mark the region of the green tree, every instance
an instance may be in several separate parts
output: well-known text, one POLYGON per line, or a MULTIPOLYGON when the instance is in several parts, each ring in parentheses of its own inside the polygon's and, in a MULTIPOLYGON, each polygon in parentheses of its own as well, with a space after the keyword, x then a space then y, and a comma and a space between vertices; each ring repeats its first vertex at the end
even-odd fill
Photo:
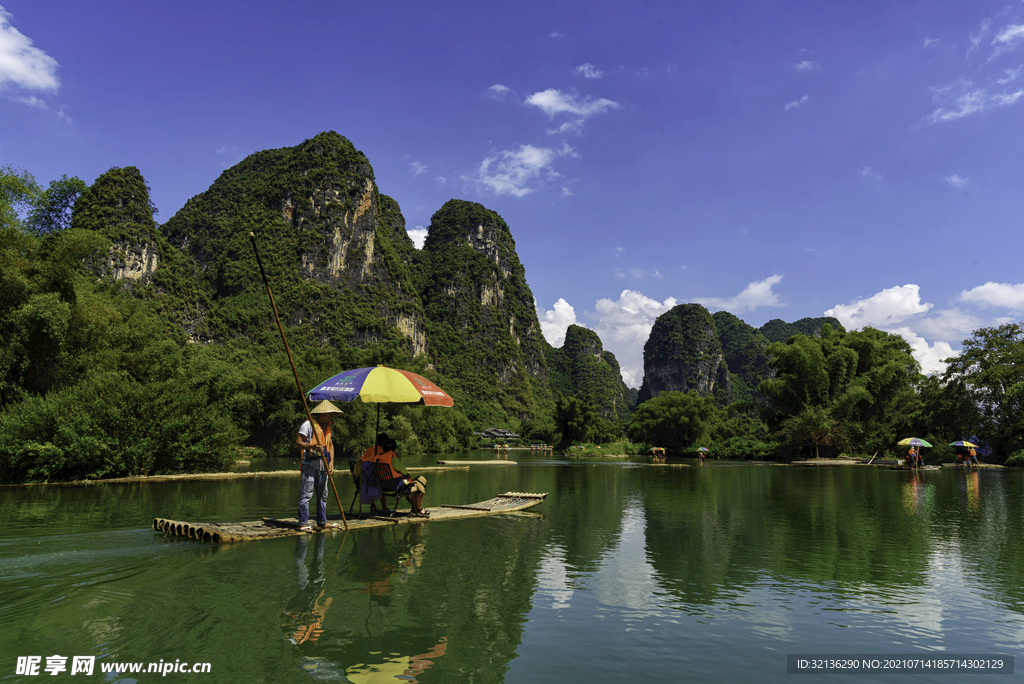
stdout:
POLYGON ((909 346, 902 337, 870 328, 847 333, 824 324, 819 336, 794 335, 786 343, 776 342, 768 346, 769 364, 775 371, 775 376, 762 382, 759 388, 769 402, 764 414, 770 426, 781 437, 793 444, 812 447, 817 451, 822 445, 845 446, 869 452, 885 448, 894 443, 906 393, 920 376, 919 366, 913 357, 909 346))
POLYGON ((946 360, 948 366, 943 378, 948 383, 962 383, 978 408, 984 435, 1000 459, 1024 447, 1024 325, 1017 323, 1009 323, 997 327, 977 329, 964 343, 960 355, 946 360))
POLYGON ((691 450, 704 443, 711 443, 713 435, 720 431, 725 415, 712 396, 701 396, 695 389, 688 392, 665 392, 641 404, 637 409, 628 427, 628 435, 633 442, 650 444, 678 451, 691 450))
POLYGON ((72 209, 79 196, 87 190, 87 185, 80 178, 63 175, 60 179, 51 182, 48 188, 39 195, 30 211, 26 222, 29 229, 37 235, 51 234, 68 228, 71 223, 72 209))
POLYGON ((43 192, 33 175, 26 171, 16 169, 8 164, 0 168, 0 229, 13 228, 23 228, 23 221, 20 215, 31 210, 43 192))

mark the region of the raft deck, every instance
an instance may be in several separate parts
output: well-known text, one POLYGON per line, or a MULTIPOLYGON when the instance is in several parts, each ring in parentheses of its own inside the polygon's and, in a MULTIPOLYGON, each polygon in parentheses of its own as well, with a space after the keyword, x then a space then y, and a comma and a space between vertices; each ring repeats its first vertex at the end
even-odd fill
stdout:
MULTIPOLYGON (((226 543, 281 538, 332 531, 328 529, 303 532, 299 530, 299 521, 295 518, 264 518, 258 521, 230 523, 192 523, 155 517, 152 524, 153 529, 167 534, 213 543, 226 543)), ((348 517, 348 527, 352 530, 508 513, 528 509, 543 502, 548 493, 507 492, 486 501, 465 505, 445 505, 429 507, 429 517, 414 516, 407 510, 398 512, 394 517, 368 513, 348 517)), ((341 522, 341 515, 328 515, 328 520, 341 522)))

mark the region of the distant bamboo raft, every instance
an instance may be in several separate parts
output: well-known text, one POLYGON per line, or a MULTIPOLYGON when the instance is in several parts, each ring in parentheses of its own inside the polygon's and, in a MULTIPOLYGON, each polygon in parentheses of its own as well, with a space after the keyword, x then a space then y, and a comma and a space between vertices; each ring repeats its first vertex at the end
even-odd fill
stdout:
MULTIPOLYGON (((152 524, 153 529, 167 534, 216 544, 279 538, 310 534, 299 530, 299 521, 295 518, 280 519, 264 518, 259 521, 228 523, 192 523, 155 517, 152 524)), ((408 510, 400 511, 393 517, 387 517, 381 514, 363 517, 353 517, 348 520, 350 529, 360 529, 455 519, 515 512, 530 508, 543 502, 548 493, 508 492, 486 501, 465 505, 443 505, 429 508, 429 517, 412 516, 408 510)), ((332 521, 340 520, 340 515, 331 515, 327 518, 332 521)), ((324 533, 329 530, 317 530, 324 533)))
POLYGON ((464 466, 475 465, 518 465, 518 462, 507 460, 500 460, 474 461, 438 460, 436 464, 449 466, 460 465, 464 466))

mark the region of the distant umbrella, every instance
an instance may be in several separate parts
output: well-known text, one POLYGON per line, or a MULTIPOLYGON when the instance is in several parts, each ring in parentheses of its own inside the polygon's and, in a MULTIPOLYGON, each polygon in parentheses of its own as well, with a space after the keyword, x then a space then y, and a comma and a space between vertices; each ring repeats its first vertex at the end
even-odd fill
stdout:
POLYGON ((709 450, 709 449, 704 447, 701 447, 697 448, 698 453, 699 452, 708 452, 709 450))
POLYGON ((968 441, 964 441, 960 440, 962 441, 957 441, 949 444, 949 446, 960 446, 974 448, 978 448, 977 445, 968 441))

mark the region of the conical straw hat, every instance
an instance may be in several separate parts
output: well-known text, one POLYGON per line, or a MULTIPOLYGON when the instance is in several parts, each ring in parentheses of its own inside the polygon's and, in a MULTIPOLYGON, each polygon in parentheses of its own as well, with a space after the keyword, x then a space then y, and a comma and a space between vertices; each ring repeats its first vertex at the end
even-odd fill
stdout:
POLYGON ((329 401, 327 400, 322 401, 309 411, 312 414, 334 414, 341 415, 342 411, 329 401))

